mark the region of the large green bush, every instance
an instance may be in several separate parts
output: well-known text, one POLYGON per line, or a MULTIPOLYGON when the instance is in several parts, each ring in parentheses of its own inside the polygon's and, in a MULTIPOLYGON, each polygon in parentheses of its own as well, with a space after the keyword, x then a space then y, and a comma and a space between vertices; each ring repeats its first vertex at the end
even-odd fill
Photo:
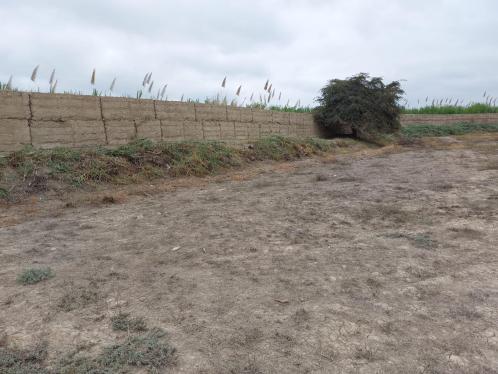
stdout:
POLYGON ((317 100, 319 104, 314 113, 316 121, 325 128, 333 132, 338 132, 345 127, 351 126, 354 134, 360 138, 370 139, 380 133, 392 133, 400 128, 399 117, 402 109, 399 102, 404 92, 401 88, 400 83, 396 81, 386 84, 378 77, 371 77, 367 74, 363 73, 344 80, 332 79, 321 91, 321 95, 317 100))

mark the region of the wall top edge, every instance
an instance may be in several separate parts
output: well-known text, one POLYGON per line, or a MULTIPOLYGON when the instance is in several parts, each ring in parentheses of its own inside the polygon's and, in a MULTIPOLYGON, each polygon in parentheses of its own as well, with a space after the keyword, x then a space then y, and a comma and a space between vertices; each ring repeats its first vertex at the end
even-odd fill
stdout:
POLYGON ((189 106, 193 105, 201 107, 220 107, 237 110, 248 110, 273 113, 281 113, 296 114, 311 115, 311 113, 300 113, 276 111, 268 109, 251 108, 243 107, 239 107, 228 105, 224 105, 204 103, 191 102, 167 100, 159 100, 143 98, 140 99, 129 97, 102 96, 86 95, 55 93, 29 92, 19 91, 0 91, 0 96, 10 97, 17 96, 25 96, 30 95, 34 97, 66 98, 72 98, 77 100, 90 99, 96 100, 97 99, 101 99, 108 102, 113 101, 152 102, 177 105, 184 105, 189 106))

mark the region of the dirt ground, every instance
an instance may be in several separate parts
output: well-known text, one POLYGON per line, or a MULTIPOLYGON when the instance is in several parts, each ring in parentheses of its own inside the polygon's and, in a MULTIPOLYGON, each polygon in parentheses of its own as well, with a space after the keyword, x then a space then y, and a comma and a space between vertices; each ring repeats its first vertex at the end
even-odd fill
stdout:
MULTIPOLYGON (((451 146, 435 148, 421 147, 357 157, 317 158, 291 163, 276 164, 247 178, 242 170, 214 182, 178 188, 148 196, 134 196, 112 205, 69 207, 52 214, 18 218, 0 228, 0 336, 6 344, 24 347, 42 339, 49 343, 50 361, 73 349, 92 355, 128 334, 111 330, 110 318, 121 311, 144 317, 148 326, 162 327, 177 350, 177 364, 164 372, 181 373, 498 373, 498 140, 466 142, 448 137, 439 141, 451 146), (51 266, 56 276, 32 286, 20 286, 15 279, 25 268, 51 266), (60 308, 69 295, 76 304, 73 308, 60 308)), ((1 214, 16 216, 15 207, 1 214)))

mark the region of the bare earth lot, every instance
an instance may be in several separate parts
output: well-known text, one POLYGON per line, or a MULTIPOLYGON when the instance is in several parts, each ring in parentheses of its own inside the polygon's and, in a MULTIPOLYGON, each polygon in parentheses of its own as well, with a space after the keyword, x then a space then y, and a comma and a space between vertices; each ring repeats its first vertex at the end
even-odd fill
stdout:
POLYGON ((415 148, 398 153, 356 158, 341 155, 337 160, 313 159, 280 165, 249 180, 230 180, 144 197, 134 197, 121 204, 67 209, 58 217, 39 217, 0 228, 0 340, 4 345, 26 347, 42 339, 49 343, 49 363, 73 349, 89 356, 125 338, 128 333, 112 331, 109 319, 120 311, 143 317, 149 327, 162 327, 177 350, 177 363, 163 372, 184 373, 498 373, 498 142, 494 140, 468 147, 443 149, 415 148), (26 268, 49 266, 53 269, 56 277, 28 287, 16 284, 17 275, 26 268))

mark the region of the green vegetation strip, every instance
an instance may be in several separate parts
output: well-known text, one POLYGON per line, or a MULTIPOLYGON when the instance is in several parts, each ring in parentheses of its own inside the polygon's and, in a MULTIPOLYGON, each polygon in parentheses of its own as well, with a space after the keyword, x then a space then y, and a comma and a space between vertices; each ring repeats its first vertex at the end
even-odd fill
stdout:
POLYGON ((65 186, 78 187, 103 183, 128 184, 165 176, 204 176, 232 167, 256 160, 290 160, 313 155, 328 151, 337 146, 329 141, 311 138, 301 139, 278 136, 271 136, 257 141, 249 149, 240 149, 218 142, 200 142, 154 143, 148 140, 139 140, 115 149, 98 148, 79 150, 64 148, 57 148, 49 150, 40 150, 28 148, 12 153, 0 161, 0 198, 14 200, 18 197, 65 186))
POLYGON ((163 373, 169 367, 175 365, 177 356, 175 347, 170 344, 163 330, 155 328, 141 335, 130 335, 123 342, 106 347, 96 357, 84 356, 75 351, 63 357, 48 368, 46 362, 48 354, 46 344, 41 344, 30 350, 17 350, 0 346, 0 373, 5 374, 103 374, 128 373, 133 369, 141 372, 156 373, 163 373))
POLYGON ((400 132, 401 137, 411 138, 430 137, 436 137, 458 135, 462 135, 471 133, 486 132, 498 132, 498 124, 485 124, 463 123, 457 123, 459 124, 438 125, 416 124, 403 127, 400 132))
POLYGON ((403 109, 403 114, 475 114, 494 113, 498 113, 498 107, 496 106, 483 103, 477 103, 467 106, 457 106, 453 105, 439 106, 429 106, 418 108, 407 109, 403 109))

